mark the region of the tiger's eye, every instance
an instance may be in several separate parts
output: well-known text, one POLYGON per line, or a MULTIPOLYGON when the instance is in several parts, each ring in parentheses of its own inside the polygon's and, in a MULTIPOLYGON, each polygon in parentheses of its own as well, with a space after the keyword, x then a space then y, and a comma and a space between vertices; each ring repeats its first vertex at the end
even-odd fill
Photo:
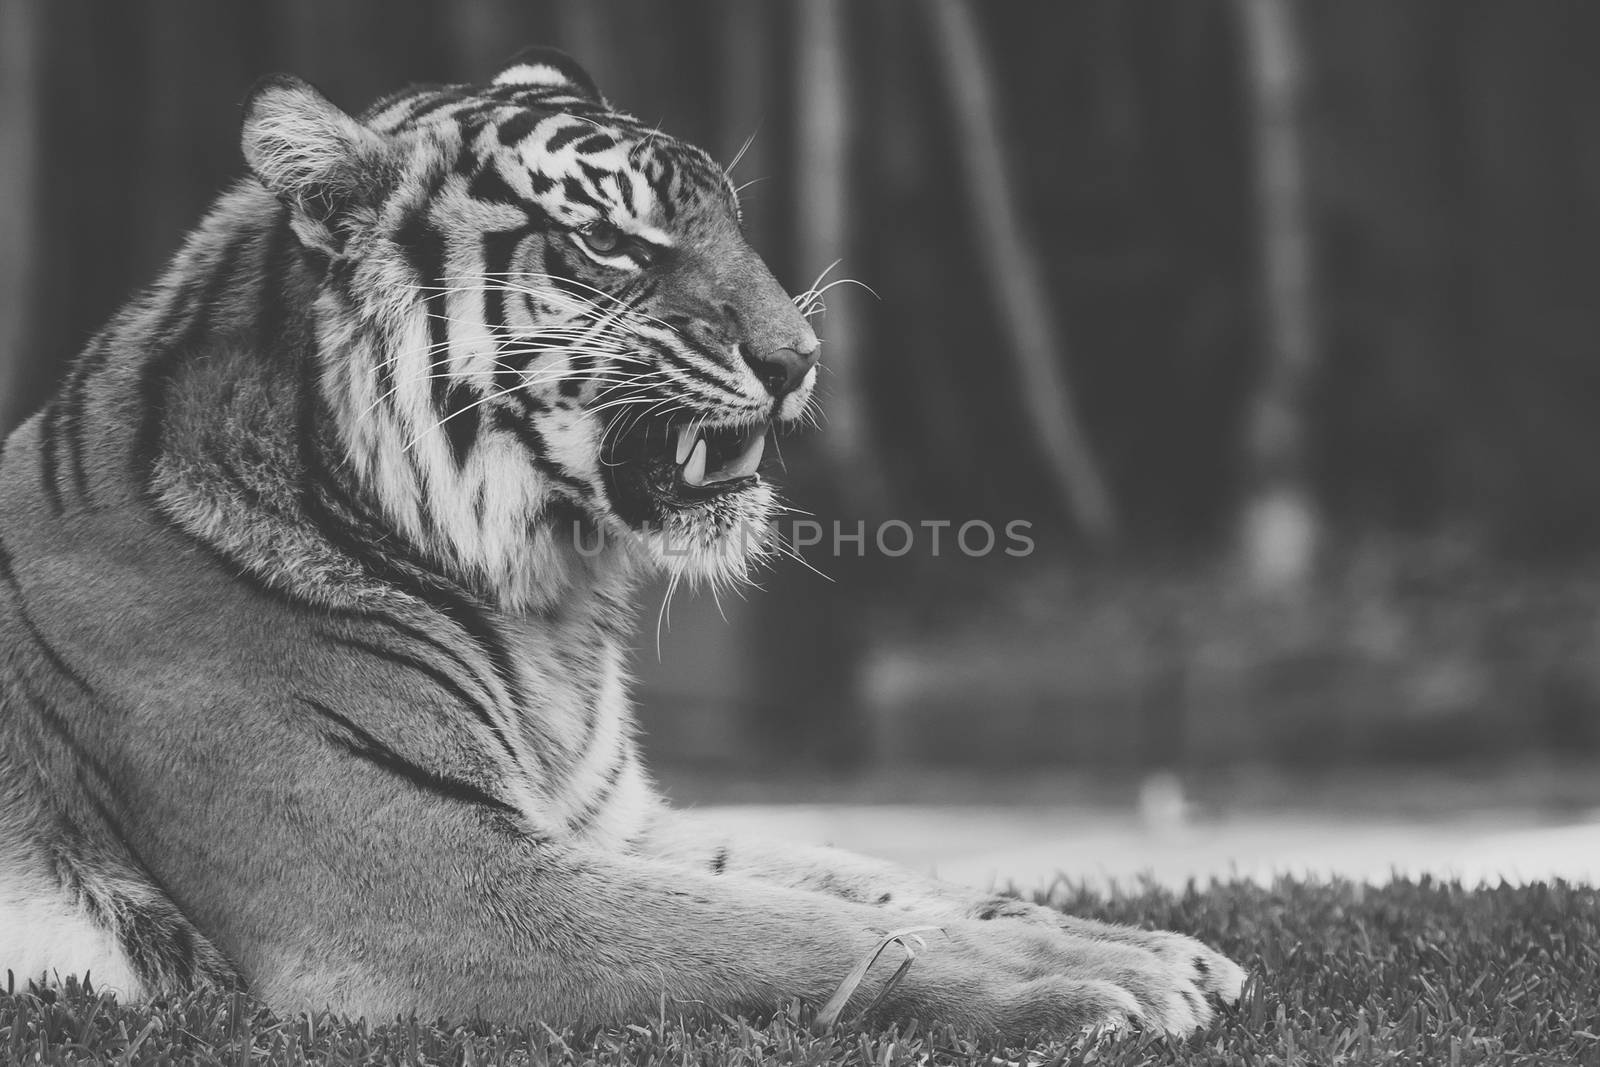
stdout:
POLYGON ((620 230, 614 225, 606 221, 602 220, 590 224, 581 231, 584 241, 592 251, 604 255, 617 251, 622 244, 623 236, 620 230))

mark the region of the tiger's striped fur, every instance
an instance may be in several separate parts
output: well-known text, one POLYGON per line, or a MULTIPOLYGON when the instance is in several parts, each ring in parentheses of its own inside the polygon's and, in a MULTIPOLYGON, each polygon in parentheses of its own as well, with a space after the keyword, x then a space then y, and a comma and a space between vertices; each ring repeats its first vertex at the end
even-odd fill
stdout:
POLYGON ((253 174, 219 200, 162 276, 92 340, 52 402, 9 437, 0 460, 0 965, 26 977, 80 971, 136 996, 209 983, 244 986, 278 1007, 331 1004, 349 1012, 606 1020, 654 1012, 665 994, 692 1010, 765 1010, 794 994, 820 1001, 889 926, 941 921, 949 938, 887 1000, 887 1010, 1022 1033, 1133 1015, 1181 1031, 1206 1017, 1202 992, 1237 993, 1238 968, 1186 938, 1088 926, 1043 910, 984 899, 861 859, 733 842, 662 806, 639 763, 625 691, 629 587, 651 567, 717 580, 740 573, 755 546, 733 533, 764 521, 772 491, 749 467, 767 423, 795 420, 810 397, 817 338, 739 233, 736 193, 711 158, 612 109, 568 58, 536 51, 488 85, 409 89, 353 119, 292 78, 266 81, 247 105, 243 146, 253 174), (708 466, 713 439, 728 449, 719 481, 708 466))

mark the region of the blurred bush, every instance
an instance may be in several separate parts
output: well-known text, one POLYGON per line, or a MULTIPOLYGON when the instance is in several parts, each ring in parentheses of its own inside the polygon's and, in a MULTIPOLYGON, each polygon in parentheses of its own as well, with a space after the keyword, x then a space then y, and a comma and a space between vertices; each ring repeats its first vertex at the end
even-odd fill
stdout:
POLYGON ((1144 568, 1080 572, 1040 569, 1004 588, 963 599, 971 610, 934 616, 907 610, 875 646, 865 673, 874 749, 886 763, 978 764, 997 769, 1068 764, 1086 768, 1164 766, 1196 768, 1275 763, 1306 767, 1365 761, 1516 760, 1543 753, 1578 759, 1600 755, 1600 570, 1486 566, 1476 552, 1443 541, 1420 545, 1367 542, 1332 563, 1311 589, 1278 598, 1252 594, 1228 568, 1144 568))

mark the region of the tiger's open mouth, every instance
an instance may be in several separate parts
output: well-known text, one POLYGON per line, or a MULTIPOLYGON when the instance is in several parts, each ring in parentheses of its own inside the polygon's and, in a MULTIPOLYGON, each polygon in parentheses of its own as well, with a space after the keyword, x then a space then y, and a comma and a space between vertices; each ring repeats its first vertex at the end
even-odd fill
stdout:
POLYGON ((769 426, 765 421, 732 425, 709 425, 697 422, 646 421, 610 439, 601 457, 613 510, 627 523, 637 526, 660 520, 670 514, 729 496, 756 484, 769 426))

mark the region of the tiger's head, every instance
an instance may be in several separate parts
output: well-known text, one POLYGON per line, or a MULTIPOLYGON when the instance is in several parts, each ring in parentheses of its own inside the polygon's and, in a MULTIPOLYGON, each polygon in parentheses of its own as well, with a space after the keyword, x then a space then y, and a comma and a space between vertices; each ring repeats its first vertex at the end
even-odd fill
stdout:
POLYGON ((258 85, 246 107, 242 146, 255 177, 286 206, 295 236, 323 267, 314 306, 322 391, 351 469, 397 529, 419 547, 515 604, 538 603, 582 558, 607 553, 697 579, 737 577, 760 550, 774 495, 761 470, 768 429, 800 418, 812 396, 819 343, 807 320, 743 237, 736 188, 710 156, 611 107, 580 68, 560 52, 526 51, 488 85, 414 88, 381 100, 358 118, 345 114, 303 82, 279 75, 258 85))

